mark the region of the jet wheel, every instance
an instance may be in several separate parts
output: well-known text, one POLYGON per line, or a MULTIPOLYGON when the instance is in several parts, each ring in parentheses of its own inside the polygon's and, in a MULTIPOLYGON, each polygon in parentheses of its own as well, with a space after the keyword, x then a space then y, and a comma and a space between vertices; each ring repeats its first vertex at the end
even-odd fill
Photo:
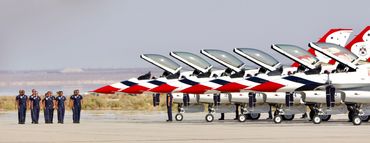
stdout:
POLYGON ((312 119, 312 122, 315 124, 320 124, 322 120, 321 119, 319 115, 314 115, 312 119))
POLYGON ((207 114, 205 117, 205 120, 208 122, 213 122, 214 118, 215 117, 211 114, 207 114))
POLYGON ((244 114, 240 114, 238 117, 238 121, 240 122, 244 122, 248 119, 247 118, 244 114))
POLYGON ((329 121, 331 117, 331 115, 320 115, 320 117, 322 120, 323 121, 329 121))
POLYGON ((360 117, 358 115, 354 115, 352 119, 353 126, 354 125, 361 125, 362 121, 360 117))
POLYGON ((362 121, 364 122, 368 122, 370 118, 369 116, 359 116, 362 121))
POLYGON ((293 115, 295 114, 290 114, 292 115, 284 115, 282 116, 283 120, 285 120, 289 121, 293 120, 295 116, 293 115))
POLYGON ((283 119, 281 115, 276 115, 276 117, 275 115, 273 119, 274 123, 279 124, 283 121, 283 119))
POLYGON ((247 114, 247 118, 251 119, 252 120, 258 120, 260 117, 260 113, 249 113, 251 114, 247 114))
POLYGON ((175 117, 176 121, 182 121, 183 119, 183 115, 180 113, 176 114, 175 117))

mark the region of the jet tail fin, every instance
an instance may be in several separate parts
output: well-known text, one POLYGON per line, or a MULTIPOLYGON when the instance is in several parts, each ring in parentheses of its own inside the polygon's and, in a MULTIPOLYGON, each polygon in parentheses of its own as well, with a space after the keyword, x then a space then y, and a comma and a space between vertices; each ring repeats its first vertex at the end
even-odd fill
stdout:
POLYGON ((367 26, 351 41, 344 47, 346 48, 356 55, 362 60, 370 62, 370 26, 367 26))

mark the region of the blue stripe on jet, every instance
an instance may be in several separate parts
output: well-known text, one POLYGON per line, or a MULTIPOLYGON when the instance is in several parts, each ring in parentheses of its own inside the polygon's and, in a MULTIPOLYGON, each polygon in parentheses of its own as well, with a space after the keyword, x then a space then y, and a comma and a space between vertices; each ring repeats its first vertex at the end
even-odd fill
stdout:
POLYGON ((163 84, 166 83, 161 81, 155 80, 150 81, 148 82, 155 85, 159 85, 158 86, 163 84))
POLYGON ((179 80, 180 82, 190 85, 195 85, 199 83, 194 81, 193 81, 186 78, 179 80))
POLYGON ((255 77, 251 77, 246 79, 247 80, 258 83, 264 83, 269 81, 261 78, 255 77))
POLYGON ((296 89, 296 91, 312 90, 320 86, 324 85, 324 84, 312 81, 298 77, 294 76, 290 76, 282 78, 293 82, 297 82, 303 84, 304 84, 304 85, 296 89))
POLYGON ((127 86, 132 86, 138 84, 130 81, 122 81, 121 83, 127 86))
POLYGON ((209 81, 217 84, 224 85, 225 85, 229 83, 230 83, 230 82, 223 80, 219 79, 216 79, 209 81))

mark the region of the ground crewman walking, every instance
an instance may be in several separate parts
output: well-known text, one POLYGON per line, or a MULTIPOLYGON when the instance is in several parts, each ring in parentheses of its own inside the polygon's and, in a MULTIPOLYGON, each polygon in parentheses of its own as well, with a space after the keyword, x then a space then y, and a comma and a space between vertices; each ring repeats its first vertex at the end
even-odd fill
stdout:
POLYGON ((79 90, 75 90, 73 95, 70 98, 70 107, 72 108, 73 114, 73 123, 80 123, 80 119, 81 107, 83 99, 83 97, 79 94, 79 90))
POLYGON ((45 98, 42 100, 42 104, 44 109, 44 113, 45 123, 48 124, 52 124, 53 122, 54 107, 55 105, 54 96, 51 96, 51 91, 49 91, 45 94, 45 98))
POLYGON ((27 96, 25 95, 25 91, 23 90, 19 90, 19 95, 16 96, 16 106, 15 106, 18 110, 18 124, 25 124, 26 113, 28 100, 27 96))
POLYGON ((58 123, 59 123, 63 124, 64 122, 65 108, 65 104, 66 98, 63 94, 63 91, 59 91, 57 92, 58 96, 54 99, 56 100, 56 104, 58 119, 58 123))
POLYGON ((31 112, 32 124, 38 124, 39 118, 40 108, 40 104, 41 98, 38 94, 38 92, 34 89, 32 89, 32 95, 29 97, 30 107, 31 112))

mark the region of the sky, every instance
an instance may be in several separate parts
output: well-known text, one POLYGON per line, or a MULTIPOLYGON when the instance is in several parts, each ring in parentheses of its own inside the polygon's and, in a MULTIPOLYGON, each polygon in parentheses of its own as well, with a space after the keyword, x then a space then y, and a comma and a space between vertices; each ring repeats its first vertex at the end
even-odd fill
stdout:
MULTIPOLYGON (((291 61, 275 52, 270 48, 270 44, 293 44, 306 48, 309 42, 317 41, 329 28, 353 28, 354 35, 361 31, 364 27, 370 24, 369 9, 370 1, 366 0, 361 1, 315 0, 304 1, 290 0, 260 0, 256 1, 238 0, 112 0, 0 0, 0 70, 4 71, 39 70, 44 70, 70 68, 138 68, 155 67, 139 58, 140 54, 149 53, 167 55, 171 51, 185 51, 199 54, 200 49, 218 49, 231 52, 233 48, 241 47, 256 48, 267 52, 283 63, 291 63, 291 61)), ((250 64, 247 60, 243 59, 246 63, 250 64)))

